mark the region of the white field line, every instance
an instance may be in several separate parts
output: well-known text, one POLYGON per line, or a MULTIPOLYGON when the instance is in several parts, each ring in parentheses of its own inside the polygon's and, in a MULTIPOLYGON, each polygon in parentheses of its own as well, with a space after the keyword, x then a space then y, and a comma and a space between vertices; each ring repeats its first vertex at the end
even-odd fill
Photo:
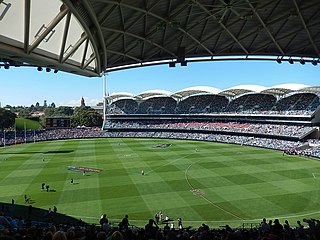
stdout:
POLYGON ((189 155, 184 156, 173 160, 169 162, 155 168, 145 173, 146 175, 155 171, 156 170, 168 165, 170 165, 175 162, 179 160, 183 159, 193 154, 189 154, 189 155))
MULTIPOLYGON (((240 220, 245 220, 243 219, 242 218, 227 210, 214 203, 203 195, 197 195, 199 196, 209 203, 210 204, 215 207, 236 218, 240 220)), ((196 163, 195 161, 194 163, 190 164, 186 170, 185 173, 185 179, 187 182, 187 183, 191 189, 191 190, 195 190, 195 189, 191 184, 188 178, 188 174, 187 176, 188 171, 192 165, 196 163)))
MULTIPOLYGON (((208 199, 206 198, 202 195, 200 195, 203 199, 212 205, 225 212, 237 218, 237 220, 229 220, 227 221, 233 222, 237 222, 241 223, 246 222, 254 222, 261 221, 262 218, 254 219, 245 219, 241 218, 234 214, 222 208, 208 199)), ((320 214, 320 211, 314 211, 316 212, 302 213, 291 215, 278 216, 270 217, 266 217, 269 219, 284 219, 301 217, 310 216, 317 214, 320 214)), ((211 223, 225 223, 226 221, 227 220, 222 220, 214 221, 216 220, 207 221, 199 220, 201 221, 185 220, 183 221, 186 223, 204 223, 202 222, 211 223)), ((160 166, 146 173, 150 173, 157 169, 161 168, 177 161, 185 158, 193 154, 191 154, 175 159, 170 162, 160 166)), ((188 178, 187 173, 190 168, 193 164, 197 163, 198 161, 195 162, 189 165, 185 172, 185 179, 192 191, 193 190, 195 189, 191 184, 188 178)), ((69 215, 76 218, 87 219, 95 219, 99 222, 99 217, 86 216, 72 215, 73 214, 69 215)), ((147 222, 148 219, 144 220, 129 219, 131 220, 129 221, 136 222, 147 222)), ((109 218, 110 221, 115 221, 113 222, 121 221, 121 219, 111 219, 109 218)), ((313 177, 316 178, 316 174, 320 174, 318 173, 312 173, 313 177)))

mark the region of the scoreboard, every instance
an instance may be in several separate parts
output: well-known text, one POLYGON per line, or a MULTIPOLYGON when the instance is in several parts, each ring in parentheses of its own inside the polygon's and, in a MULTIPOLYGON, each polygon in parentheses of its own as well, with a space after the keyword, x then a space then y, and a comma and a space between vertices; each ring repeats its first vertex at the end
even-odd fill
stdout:
POLYGON ((71 126, 71 118, 65 117, 47 117, 46 120, 46 128, 70 128, 71 126))

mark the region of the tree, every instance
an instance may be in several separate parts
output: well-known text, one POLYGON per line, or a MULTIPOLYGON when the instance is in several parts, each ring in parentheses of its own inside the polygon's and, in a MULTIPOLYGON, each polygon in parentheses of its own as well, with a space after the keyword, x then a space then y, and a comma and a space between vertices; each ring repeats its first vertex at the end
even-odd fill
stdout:
POLYGON ((55 109, 55 115, 64 117, 65 116, 71 116, 73 113, 73 108, 71 107, 65 106, 61 106, 55 109))
POLYGON ((22 108, 17 109, 18 111, 18 116, 21 118, 29 118, 31 116, 29 112, 28 108, 20 107, 22 108))
POLYGON ((33 112, 36 111, 35 106, 32 104, 29 109, 29 112, 33 112))
POLYGON ((54 102, 52 102, 50 106, 52 108, 56 108, 56 106, 54 102))
POLYGON ((45 108, 44 111, 45 116, 48 117, 56 115, 55 114, 55 109, 53 108, 45 108))
POLYGON ((99 126, 99 128, 102 124, 102 116, 93 109, 89 107, 83 106, 76 108, 73 115, 71 120, 72 126, 83 126, 83 125, 88 127, 99 126))
POLYGON ((3 129, 13 127, 15 123, 16 114, 8 110, 1 108, 0 109, 0 128, 3 129))

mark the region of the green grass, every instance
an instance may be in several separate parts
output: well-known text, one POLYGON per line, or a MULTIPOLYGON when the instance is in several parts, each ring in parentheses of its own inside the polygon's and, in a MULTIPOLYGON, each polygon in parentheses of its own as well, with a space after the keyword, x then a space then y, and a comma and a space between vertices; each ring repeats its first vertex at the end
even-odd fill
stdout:
POLYGON ((19 130, 24 130, 25 126, 23 125, 26 125, 26 129, 28 130, 32 129, 30 130, 36 130, 41 128, 41 124, 37 121, 23 118, 16 118, 15 120, 16 124, 16 128, 19 130))
POLYGON ((13 197, 17 204, 24 204, 23 195, 27 194, 34 201, 33 206, 45 209, 57 205, 59 213, 64 213, 88 222, 97 223, 101 214, 106 213, 110 220, 116 224, 125 214, 129 214, 130 223, 139 226, 144 226, 149 218, 153 218, 156 212, 161 210, 175 220, 181 216, 185 225, 197 227, 204 222, 213 227, 228 224, 235 228, 243 223, 259 223, 263 217, 270 219, 279 218, 283 222, 285 218, 292 222, 306 218, 319 218, 320 182, 320 161, 296 156, 283 156, 281 152, 243 146, 205 142, 151 139, 89 139, 83 140, 54 141, 19 145, 0 149, 0 202, 10 202, 13 197), (78 166, 104 169, 99 173, 89 173, 85 176, 80 172, 67 171, 66 166, 78 166), (41 182, 48 183, 55 192, 41 192, 41 182), (153 147, 161 143, 172 143, 171 147, 162 149, 153 147), (75 178, 75 184, 70 183, 71 178, 75 178), (142 168, 146 176, 140 175, 142 168))

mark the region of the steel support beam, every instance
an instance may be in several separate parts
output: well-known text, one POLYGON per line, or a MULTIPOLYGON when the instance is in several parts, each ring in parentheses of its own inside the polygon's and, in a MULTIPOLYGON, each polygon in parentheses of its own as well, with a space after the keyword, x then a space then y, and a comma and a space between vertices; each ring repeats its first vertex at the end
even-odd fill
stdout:
POLYGON ((51 22, 44 31, 33 43, 29 48, 28 46, 28 53, 30 54, 33 50, 39 46, 39 45, 44 39, 54 28, 65 16, 69 11, 69 9, 68 8, 64 6, 63 8, 51 22))

